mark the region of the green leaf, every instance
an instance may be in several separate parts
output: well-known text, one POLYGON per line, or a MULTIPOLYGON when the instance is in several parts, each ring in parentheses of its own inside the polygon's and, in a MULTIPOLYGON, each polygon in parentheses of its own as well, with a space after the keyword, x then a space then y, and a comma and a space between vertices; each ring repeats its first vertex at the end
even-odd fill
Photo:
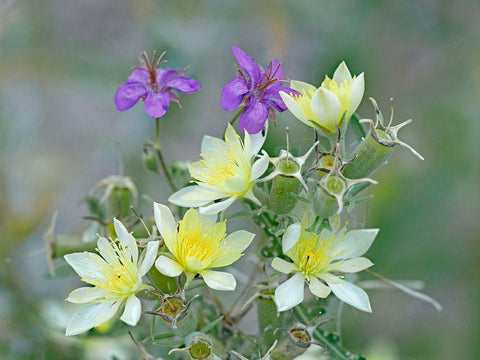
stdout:
POLYGON ((207 333, 211 330, 221 322, 224 316, 223 315, 221 316, 212 322, 211 322, 199 330, 199 332, 203 333, 207 333))
POLYGON ((48 273, 44 274, 44 278, 52 279, 57 278, 64 278, 76 274, 72 267, 70 265, 66 264, 61 264, 63 265, 57 266, 54 270, 54 276, 52 276, 48 273))
POLYGON ((94 215, 102 220, 105 220, 105 210, 101 204, 100 205, 99 199, 93 196, 87 196, 81 200, 86 203, 90 213, 94 215))

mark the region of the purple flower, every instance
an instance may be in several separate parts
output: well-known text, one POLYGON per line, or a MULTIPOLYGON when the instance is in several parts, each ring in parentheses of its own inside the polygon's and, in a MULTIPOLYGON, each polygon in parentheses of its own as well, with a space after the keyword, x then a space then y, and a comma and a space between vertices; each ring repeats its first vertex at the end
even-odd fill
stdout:
POLYGON ((116 107, 120 111, 124 111, 129 109, 135 105, 139 100, 143 100, 145 109, 148 115, 154 118, 162 117, 166 113, 171 101, 179 102, 179 96, 171 90, 189 94, 197 92, 201 87, 201 83, 194 79, 185 77, 185 70, 162 69, 158 67, 166 61, 161 60, 164 53, 157 59, 157 54, 155 51, 151 62, 150 62, 145 52, 142 55, 142 66, 136 67, 125 83, 120 86, 117 91, 114 99, 116 107))
POLYGON ((272 60, 267 68, 266 72, 256 63, 254 59, 241 49, 237 47, 233 46, 232 51, 239 65, 239 76, 226 84, 222 92, 221 103, 222 108, 227 111, 231 111, 243 103, 247 106, 240 116, 239 121, 240 128, 251 134, 255 134, 262 130, 268 117, 275 118, 275 110, 283 113, 287 108, 278 92, 283 91, 295 95, 300 95, 294 90, 282 86, 283 79, 283 71, 281 63, 277 59, 272 60))

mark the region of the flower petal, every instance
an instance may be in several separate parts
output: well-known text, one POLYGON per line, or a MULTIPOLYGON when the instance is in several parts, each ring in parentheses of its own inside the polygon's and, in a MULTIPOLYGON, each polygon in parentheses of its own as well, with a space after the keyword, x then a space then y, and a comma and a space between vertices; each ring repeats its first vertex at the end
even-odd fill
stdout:
POLYGON ((269 79, 281 80, 284 78, 282 64, 278 59, 273 59, 269 64, 267 68, 265 73, 268 75, 269 79))
POLYGON ((205 135, 202 140, 201 149, 201 154, 209 154, 214 153, 220 150, 223 150, 228 148, 227 144, 221 139, 220 139, 206 135, 205 135))
POLYGON ((296 273, 289 279, 280 285, 276 288, 275 293, 274 299, 277 306, 277 309, 279 312, 288 310, 294 307, 302 302, 304 298, 304 276, 300 273, 296 273))
POLYGON ((340 63, 334 73, 332 80, 336 82, 339 85, 345 82, 349 83, 352 81, 352 77, 350 72, 344 61, 340 63))
POLYGON ((256 180, 261 176, 262 176, 267 169, 269 164, 269 157, 267 153, 263 153, 265 154, 253 164, 251 174, 251 179, 252 181, 256 180))
POLYGON ((146 248, 144 257, 141 265, 139 268, 139 274, 140 276, 144 276, 150 269, 153 265, 157 256, 158 252, 159 244, 160 243, 157 239, 157 241, 149 241, 147 244, 147 248, 146 248))
POLYGON ((236 200, 236 199, 235 195, 231 197, 226 199, 226 200, 215 203, 207 206, 203 206, 199 208, 199 210, 200 214, 205 215, 213 215, 218 213, 226 209, 236 200))
POLYGON ((348 259, 344 261, 340 261, 335 263, 330 264, 327 268, 327 271, 338 271, 346 273, 353 273, 361 271, 374 265, 370 260, 364 257, 356 257, 354 258, 348 259))
POLYGON ((311 277, 309 285, 309 288, 312 294, 316 296, 321 298, 325 298, 330 294, 331 290, 328 286, 324 284, 319 280, 315 277, 311 277))
POLYGON ((176 277, 180 275, 184 270, 182 266, 177 262, 164 255, 160 255, 157 259, 155 263, 155 266, 158 271, 167 276, 172 277, 176 277))
POLYGON ((361 73, 354 81, 351 88, 350 93, 350 105, 348 111, 348 116, 352 116, 355 112, 360 104, 364 94, 365 85, 364 78, 364 73, 361 73))
POLYGON ((245 73, 249 78, 250 88, 252 88, 258 84, 262 78, 263 75, 260 67, 251 56, 241 49, 235 46, 232 46, 232 51, 240 67, 245 73))
POLYGON ((279 93, 282 99, 289 110, 295 117, 304 123, 310 126, 312 126, 311 125, 308 120, 308 119, 303 110, 293 97, 285 92, 282 91, 279 93))
POLYGON ((168 201, 176 205, 184 207, 196 207, 205 205, 221 197, 217 194, 210 192, 203 188, 197 185, 192 186, 188 186, 176 192, 169 197, 168 201))
POLYGON ((340 119, 341 113, 341 104, 340 102, 333 92, 325 88, 320 87, 313 95, 311 101, 311 109, 313 114, 319 122, 319 124, 327 128, 327 129, 334 130, 340 119))
POLYGON ((213 260, 209 266, 211 268, 222 267, 227 266, 233 263, 243 256, 242 252, 249 246, 255 236, 256 235, 247 231, 241 230, 232 233, 225 238, 226 250, 224 254, 217 258, 213 260))
POLYGON ((302 93, 304 89, 307 93, 311 93, 313 94, 317 89, 316 87, 308 83, 302 81, 292 80, 290 83, 290 88, 300 93, 302 93))
POLYGON ((100 237, 97 242, 97 247, 100 254, 105 260, 109 263, 115 262, 117 260, 117 256, 113 247, 110 241, 103 237, 100 237))
POLYGON ((252 98, 250 102, 247 106, 244 111, 240 116, 239 121, 239 126, 242 131, 244 130, 251 134, 255 134, 261 131, 263 128, 268 116, 268 105, 267 105, 252 98))
POLYGON ((245 138, 249 137, 250 138, 251 146, 250 156, 252 157, 258 153, 261 149, 262 148, 267 136, 268 132, 268 123, 267 121, 264 125, 264 129, 261 131, 255 134, 251 134, 245 133, 245 138))
POLYGON ((285 255, 297 242, 301 234, 302 228, 301 224, 296 223, 295 224, 291 224, 285 231, 282 238, 282 250, 285 255))
POLYGON ((120 302, 111 302, 107 303, 96 303, 88 306, 82 309, 73 316, 68 325, 66 331, 66 336, 78 335, 104 323, 111 319, 115 314, 120 306, 120 302))
POLYGON ((86 252, 81 253, 73 253, 65 255, 64 258, 67 262, 80 276, 83 280, 88 281, 88 280, 105 279, 104 270, 108 265, 99 255, 92 253, 86 252))
POLYGON ((357 257, 361 256, 366 253, 372 244, 380 229, 359 229, 349 231, 345 236, 343 240, 335 250, 337 252, 336 259, 357 257))
POLYGON ((286 111, 287 107, 282 98, 279 92, 284 92, 291 95, 291 96, 296 95, 302 95, 294 90, 287 87, 283 87, 280 83, 277 83, 272 86, 268 87, 264 92, 261 100, 278 111, 281 112, 286 111))
POLYGON ((224 110, 229 111, 233 110, 241 104, 243 100, 243 97, 249 92, 245 79, 242 77, 237 77, 226 84, 222 91, 221 98, 221 105, 224 110))
POLYGON ((173 243, 176 231, 176 222, 169 208, 165 205, 154 202, 154 213, 155 221, 157 228, 163 239, 167 248, 172 252, 174 247, 173 243))
POLYGON ((128 232, 125 227, 118 219, 114 218, 114 226, 118 239, 122 245, 124 251, 131 256, 132 261, 137 264, 138 258, 138 249, 136 241, 132 234, 128 232))
POLYGON ((180 76, 177 76, 167 81, 166 86, 182 93, 186 93, 189 94, 197 92, 201 87, 201 83, 198 81, 192 78, 180 76))
POLYGON ((231 291, 235 290, 236 286, 236 281, 233 275, 229 273, 217 271, 207 270, 200 273, 202 276, 207 286, 215 290, 227 291, 231 291))
POLYGON ((280 258, 276 257, 272 260, 271 266, 276 270, 284 274, 289 274, 294 271, 295 268, 293 263, 288 262, 280 258))
POLYGON ((121 111, 125 111, 129 109, 135 105, 139 100, 147 94, 147 90, 143 84, 135 82, 136 83, 126 83, 121 85, 118 89, 115 95, 114 100, 117 110, 121 111))
POLYGON ((125 308, 121 317, 120 318, 122 321, 129 325, 134 326, 138 323, 139 320, 141 315, 141 301, 133 294, 128 297, 128 298, 125 305, 125 308))
POLYGON ((328 285, 336 296, 342 301, 362 311, 368 312, 372 312, 368 296, 366 292, 357 286, 336 276, 326 273, 328 274, 322 274, 321 278, 326 281, 328 285))
POLYGON ((68 296, 66 300, 72 303, 86 303, 91 302, 97 299, 105 297, 105 291, 92 287, 81 287, 72 291, 68 296))
POLYGON ((147 94, 144 103, 145 110, 150 117, 157 118, 162 117, 166 112, 169 107, 170 103, 170 96, 168 92, 154 92, 152 91, 147 94))
POLYGON ((135 69, 127 79, 127 83, 130 83, 137 82, 145 85, 149 83, 150 78, 150 74, 146 68, 140 67, 135 69))

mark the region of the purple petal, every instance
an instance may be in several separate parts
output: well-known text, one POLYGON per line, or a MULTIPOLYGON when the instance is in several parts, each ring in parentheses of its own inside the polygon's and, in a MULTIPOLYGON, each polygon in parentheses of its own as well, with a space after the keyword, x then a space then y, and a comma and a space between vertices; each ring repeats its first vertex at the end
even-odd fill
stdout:
POLYGON ((162 117, 166 112, 169 106, 170 102, 170 96, 168 92, 149 92, 145 99, 145 105, 144 103, 145 110, 150 117, 157 118, 162 117))
POLYGON ((185 73, 181 72, 181 73, 173 69, 164 69, 160 68, 156 70, 156 80, 159 87, 159 88, 164 89, 167 87, 167 83, 171 80, 178 76, 181 76, 185 73))
POLYGON ((279 93, 281 91, 288 93, 292 95, 301 95, 296 91, 290 88, 281 86, 281 82, 277 82, 269 87, 265 90, 262 97, 262 101, 274 108, 278 111, 281 112, 285 111, 287 108, 280 96, 279 93))
POLYGON ((280 61, 276 59, 273 59, 267 68, 266 73, 269 77, 270 80, 274 79, 278 80, 282 80, 283 78, 283 69, 280 61))
POLYGON ((141 98, 146 95, 147 92, 144 85, 140 83, 125 83, 120 86, 117 91, 115 95, 114 100, 116 106, 119 111, 124 111, 129 109, 135 105, 139 100, 141 98))
POLYGON ((171 88, 180 92, 189 94, 197 92, 201 87, 201 83, 196 80, 192 78, 180 76, 171 79, 166 83, 167 87, 171 88))
POLYGON ((241 49, 233 45, 232 51, 241 69, 248 75, 250 88, 252 88, 258 84, 261 80, 263 75, 260 66, 256 63, 254 59, 241 49))
POLYGON ((240 105, 243 99, 244 95, 248 93, 248 88, 245 79, 242 77, 237 77, 226 84, 222 92, 221 99, 221 105, 224 110, 229 111, 233 110, 240 105))
POLYGON ((127 79, 127 83, 136 82, 141 83, 145 85, 149 83, 150 76, 149 72, 144 68, 136 68, 127 79))
POLYGON ((239 121, 239 126, 242 131, 245 130, 250 134, 255 134, 259 132, 263 129, 266 119, 267 121, 269 107, 265 104, 257 101, 253 98, 247 106, 245 110, 241 115, 239 121))

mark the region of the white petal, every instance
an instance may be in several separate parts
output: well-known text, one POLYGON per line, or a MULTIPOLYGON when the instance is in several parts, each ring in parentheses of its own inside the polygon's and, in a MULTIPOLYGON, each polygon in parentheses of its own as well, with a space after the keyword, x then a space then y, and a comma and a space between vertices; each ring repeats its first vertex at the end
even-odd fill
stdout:
POLYGON ((325 298, 330 294, 331 290, 328 286, 322 283, 321 281, 314 277, 311 277, 309 285, 309 289, 313 295, 314 295, 321 298, 325 298))
POLYGON ((364 257, 357 257, 334 263, 330 264, 327 269, 329 271, 338 271, 346 273, 353 273, 361 271, 374 265, 370 260, 364 257))
POLYGON ((199 209, 200 214, 205 215, 211 215, 216 214, 224 210, 230 206, 236 199, 236 197, 231 197, 227 199, 207 206, 201 207, 199 209))
POLYGON ((292 80, 290 84, 290 88, 299 92, 302 93, 302 90, 306 90, 308 94, 308 92, 312 92, 312 93, 316 91, 316 87, 308 83, 302 81, 292 80))
POLYGON ((282 250, 284 254, 292 248, 297 242, 301 234, 302 229, 302 225, 295 223, 297 224, 291 224, 285 231, 282 238, 282 250))
POLYGON ((154 203, 154 212, 155 222, 158 230, 162 237, 167 248, 172 252, 174 247, 173 242, 175 237, 176 229, 176 223, 172 213, 168 207, 164 205, 158 203, 154 203))
POLYGON ((250 244, 255 236, 255 234, 244 230, 240 230, 232 233, 227 236, 224 241, 227 243, 227 247, 230 251, 234 251, 243 252, 250 244))
POLYGON ((341 84, 346 80, 348 84, 349 83, 351 82, 352 78, 351 74, 349 70, 344 61, 343 62, 339 64, 339 65, 335 71, 332 80, 334 80, 337 84, 341 84))
POLYGON ((96 254, 87 252, 81 253, 74 253, 65 255, 64 258, 71 267, 85 280, 105 279, 105 276, 103 272, 107 264, 103 258, 96 254))
POLYGON ((277 287, 275 291, 275 295, 274 299, 277 306, 277 309, 279 312, 288 310, 294 307, 302 302, 304 298, 304 278, 302 274, 297 273, 289 279, 277 287))
POLYGON ((311 109, 313 114, 319 122, 319 124, 330 129, 334 129, 334 126, 337 125, 340 118, 341 112, 341 104, 340 102, 333 92, 325 88, 320 87, 313 95, 311 101, 311 109))
MULTIPOLYGON (((224 189, 227 194, 235 193, 242 193, 246 190, 245 189, 249 187, 249 185, 244 178, 240 175, 235 175, 225 180, 223 191, 224 189)), ((227 196, 229 195, 225 196, 223 197, 229 197, 227 196)))
POLYGON ((82 309, 73 316, 68 325, 66 331, 66 336, 78 335, 79 334, 89 330, 94 327, 98 326, 106 322, 112 318, 115 314, 120 306, 120 302, 112 302, 108 303, 96 303, 88 306, 82 309))
POLYGON ((354 81, 351 88, 350 97, 350 105, 348 111, 348 116, 351 116, 357 109, 360 104, 364 94, 365 83, 364 82, 364 73, 361 73, 354 81))
POLYGON ((204 205, 216 199, 217 197, 212 195, 212 193, 201 191, 201 187, 197 185, 185 187, 176 192, 169 197, 168 201, 176 205, 188 208, 191 207, 196 207, 204 205))
POLYGON ((369 249, 378 233, 379 229, 360 229, 350 231, 346 234, 343 240, 336 249, 337 255, 335 256, 339 259, 344 258, 358 257, 363 255, 369 249))
POLYGON ((86 303, 91 302, 97 299, 104 297, 105 293, 104 291, 93 287, 82 287, 76 289, 71 292, 66 300, 72 303, 86 303))
POLYGON ((167 276, 172 277, 176 277, 180 275, 184 270, 180 265, 180 264, 173 260, 163 255, 159 256, 155 263, 155 266, 158 271, 167 276))
POLYGON ((211 288, 216 290, 227 291, 231 291, 235 290, 236 285, 236 281, 233 275, 229 273, 224 272, 207 270, 200 273, 202 276, 207 286, 211 288))
POLYGON ((113 247, 112 246, 110 241, 103 237, 100 237, 97 242, 97 247, 100 254, 107 262, 111 263, 116 261, 117 260, 117 256, 113 247))
POLYGON ((158 252, 159 244, 160 243, 157 239, 157 241, 149 241, 147 244, 147 248, 146 248, 144 257, 141 265, 139 268, 139 272, 140 276, 144 276, 150 269, 153 265, 157 256, 158 252))
POLYGON ((128 232, 124 225, 118 220, 114 217, 114 226, 118 239, 122 245, 125 252, 131 256, 134 263, 137 263, 138 259, 138 249, 136 241, 132 234, 128 232))
POLYGON ((251 144, 250 157, 252 157, 258 153, 261 149, 262 148, 267 136, 268 132, 269 121, 266 121, 264 131, 261 131, 255 134, 249 134, 248 136, 250 140, 251 144))
POLYGON ((141 314, 141 303, 139 299, 134 295, 132 294, 127 300, 126 302, 124 311, 120 319, 127 324, 133 326, 135 326, 138 322, 140 318, 141 314))
POLYGON ((280 258, 277 257, 272 260, 271 266, 276 270, 282 273, 286 274, 290 274, 294 269, 294 265, 291 263, 284 260, 280 258))
POLYGON ((324 274, 320 277, 325 280, 332 291, 340 300, 362 311, 368 312, 372 312, 368 296, 366 292, 357 286, 351 283, 333 275, 329 274, 324 274))
POLYGON ((258 160, 253 164, 251 174, 251 180, 253 181, 259 178, 267 170, 269 163, 269 157, 267 153, 263 153, 265 154, 258 160))
POLYGON ((303 110, 300 106, 295 100, 292 96, 282 91, 279 92, 279 93, 282 99, 290 112, 298 119, 304 123, 308 125, 309 125, 309 122, 307 117, 303 110))
POLYGON ((239 141, 239 137, 232 125, 229 122, 225 131, 225 135, 224 137, 228 145, 227 138, 230 142, 234 143, 238 143, 236 144, 240 145, 239 141))
POLYGON ((216 151, 225 149, 227 147, 226 143, 222 140, 217 138, 206 135, 203 138, 201 146, 201 154, 209 154, 216 151))

